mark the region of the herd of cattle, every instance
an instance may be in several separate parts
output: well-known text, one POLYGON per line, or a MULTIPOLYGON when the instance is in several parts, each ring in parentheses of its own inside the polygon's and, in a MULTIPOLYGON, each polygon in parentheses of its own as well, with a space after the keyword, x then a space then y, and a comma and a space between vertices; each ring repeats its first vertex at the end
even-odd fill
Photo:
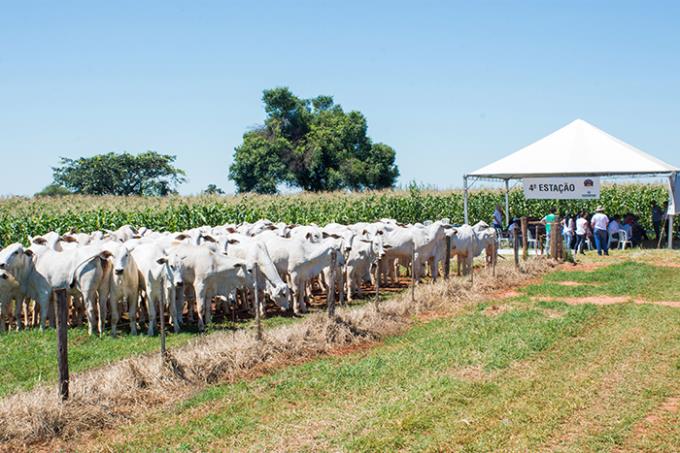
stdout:
POLYGON ((447 219, 404 226, 391 218, 372 223, 313 225, 291 225, 263 220, 252 223, 198 228, 178 233, 158 232, 145 228, 122 227, 115 231, 59 234, 55 232, 30 239, 30 248, 16 242, 0 250, 0 330, 5 330, 8 319, 13 320, 19 330, 22 326, 22 309, 26 325, 54 325, 55 290, 66 290, 71 314, 70 325, 81 323, 86 312, 90 334, 104 332, 108 320, 112 336, 116 334, 121 310, 127 310, 131 334, 136 334, 138 322, 148 323, 148 334, 153 336, 158 312, 161 306, 168 314, 175 331, 179 331, 185 314, 192 323, 196 315, 199 331, 211 322, 212 302, 222 305, 237 304, 250 311, 257 309, 249 301, 254 290, 283 311, 293 308, 296 314, 304 313, 313 281, 340 301, 353 300, 365 282, 395 282, 398 277, 398 266, 412 266, 415 281, 428 273, 435 281, 447 254, 447 236, 450 240, 451 257, 458 257, 458 274, 471 272, 473 259, 484 251, 492 261, 496 255, 496 231, 482 222, 475 225, 453 226, 447 219), (29 321, 29 306, 33 314, 29 321))

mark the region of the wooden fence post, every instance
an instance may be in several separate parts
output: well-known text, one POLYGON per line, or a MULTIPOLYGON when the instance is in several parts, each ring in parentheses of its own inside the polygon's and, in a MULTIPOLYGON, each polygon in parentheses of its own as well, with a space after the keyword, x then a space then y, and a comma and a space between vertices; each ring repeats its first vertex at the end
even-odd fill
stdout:
POLYGON ((66 289, 56 290, 57 317, 57 321, 56 325, 57 331, 58 368, 59 380, 59 396, 64 401, 69 398, 69 380, 68 357, 68 334, 67 329, 68 315, 67 296, 66 289))
POLYGON ((415 249, 415 245, 414 243, 412 252, 411 273, 412 280, 411 291, 411 298, 412 302, 415 302, 415 296, 416 274, 416 270, 415 249))
POLYGON ((521 217, 521 224, 522 246, 522 250, 523 260, 527 261, 528 257, 528 220, 526 216, 521 217))
POLYGON ((161 299, 159 305, 160 330, 160 348, 161 358, 165 360, 166 354, 166 339, 165 318, 164 307, 166 299, 164 289, 161 294, 161 299))
POLYGON ((330 267, 330 272, 329 281, 327 282, 328 288, 328 308, 328 317, 332 319, 335 315, 335 286, 336 282, 335 275, 335 270, 337 259, 337 252, 334 248, 331 252, 330 267))
MULTIPOLYGON (((375 280, 376 284, 375 302, 375 306, 376 312, 379 311, 380 291, 380 260, 379 256, 377 260, 376 271, 376 276, 375 280)), ((351 283, 348 283, 349 291, 351 291, 351 283)))
POLYGON ((515 223, 515 227, 513 230, 513 247, 515 266, 518 270, 519 268, 519 238, 517 229, 515 223))
POLYGON ((557 259, 559 255, 558 254, 558 236, 559 232, 558 230, 559 220, 559 216, 555 216, 555 220, 551 224, 550 252, 550 256, 555 259, 557 259))
POLYGON ((258 270, 257 265, 253 268, 254 285, 253 283, 254 293, 255 316, 256 318, 256 337, 258 341, 262 341, 262 331, 260 311, 259 289, 258 286, 258 270))
POLYGON ((448 235, 445 236, 446 240, 446 253, 444 265, 444 278, 448 280, 450 275, 451 241, 451 237, 448 235))

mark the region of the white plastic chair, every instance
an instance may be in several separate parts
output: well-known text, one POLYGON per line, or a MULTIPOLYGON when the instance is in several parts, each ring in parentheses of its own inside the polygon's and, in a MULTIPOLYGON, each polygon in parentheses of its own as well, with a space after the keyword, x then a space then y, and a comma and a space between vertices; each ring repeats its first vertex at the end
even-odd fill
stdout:
POLYGON ((624 231, 623 229, 618 231, 618 247, 622 249, 624 251, 627 245, 633 246, 631 239, 629 239, 627 234, 625 230, 624 231))
POLYGON ((618 243, 620 238, 619 233, 623 230, 620 230, 615 233, 608 232, 608 248, 611 249, 614 242, 616 242, 618 247, 618 243))

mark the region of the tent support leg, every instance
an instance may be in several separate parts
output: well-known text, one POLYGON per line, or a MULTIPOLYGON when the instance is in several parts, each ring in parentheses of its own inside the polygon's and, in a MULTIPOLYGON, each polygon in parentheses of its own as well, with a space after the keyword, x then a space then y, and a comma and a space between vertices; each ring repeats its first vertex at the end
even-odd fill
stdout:
POLYGON ((674 230, 673 226, 674 216, 672 215, 668 215, 668 249, 671 250, 673 249, 673 230, 674 230))
POLYGON ((464 185, 463 183, 464 189, 464 222, 465 224, 469 224, 468 211, 468 177, 464 175, 464 185))
POLYGON ((510 225, 509 201, 509 179, 505 179, 505 207, 506 221, 506 225, 510 225))

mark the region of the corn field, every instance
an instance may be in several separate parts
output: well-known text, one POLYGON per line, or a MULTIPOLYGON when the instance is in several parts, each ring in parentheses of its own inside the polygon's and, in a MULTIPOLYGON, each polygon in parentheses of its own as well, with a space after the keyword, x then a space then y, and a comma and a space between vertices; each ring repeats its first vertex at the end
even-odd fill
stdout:
MULTIPOLYGON (((199 226, 252 221, 265 218, 275 222, 326 224, 330 222, 349 223, 387 218, 393 218, 406 223, 447 217, 454 223, 463 223, 463 191, 429 191, 413 187, 409 190, 354 193, 340 193, 281 195, 266 196, 258 195, 176 197, 101 197, 71 196, 55 198, 24 198, 16 197, 0 199, 0 245, 5 246, 14 242, 28 243, 28 237, 44 234, 49 231, 67 232, 71 230, 87 232, 117 228, 123 225, 144 226, 160 231, 179 231, 199 226)), ((669 199, 666 187, 660 184, 611 184, 602 186, 601 199, 587 202, 577 201, 526 200, 521 190, 513 190, 510 194, 511 216, 543 217, 551 206, 555 206, 562 214, 584 209, 592 211, 601 203, 609 214, 636 213, 644 227, 651 228, 651 201, 661 204, 669 199)), ((470 222, 484 220, 490 223, 495 204, 504 202, 503 192, 499 190, 481 189, 470 192, 469 206, 470 222)))

